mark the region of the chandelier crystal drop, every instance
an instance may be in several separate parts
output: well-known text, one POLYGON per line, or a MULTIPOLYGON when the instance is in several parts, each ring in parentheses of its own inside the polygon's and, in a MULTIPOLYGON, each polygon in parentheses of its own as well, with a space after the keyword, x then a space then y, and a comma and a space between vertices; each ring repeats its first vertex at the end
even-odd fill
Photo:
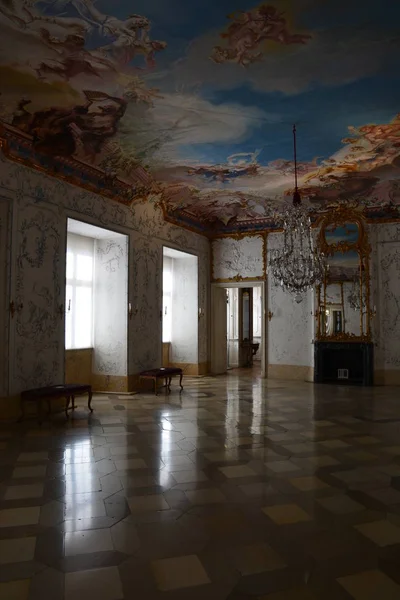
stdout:
POLYGON ((277 284, 287 291, 294 294, 298 303, 302 301, 304 292, 323 281, 325 269, 325 262, 324 255, 320 253, 313 239, 310 214, 309 210, 301 204, 301 199, 297 184, 296 126, 293 129, 294 151, 295 187, 293 198, 293 206, 285 210, 280 220, 280 224, 283 229, 283 247, 272 251, 269 266, 269 271, 277 284))

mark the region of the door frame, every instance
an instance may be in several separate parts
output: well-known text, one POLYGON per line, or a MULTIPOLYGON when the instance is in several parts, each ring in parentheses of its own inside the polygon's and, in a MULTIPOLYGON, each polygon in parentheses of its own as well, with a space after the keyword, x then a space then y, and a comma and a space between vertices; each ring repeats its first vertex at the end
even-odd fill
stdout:
POLYGON ((216 287, 229 288, 248 288, 261 287, 262 310, 261 312, 262 320, 261 352, 261 377, 266 379, 268 370, 267 367, 268 362, 267 343, 267 330, 266 307, 267 292, 266 281, 252 280, 245 280, 247 281, 229 282, 215 282, 211 284, 211 310, 213 315, 214 313, 213 289, 216 287))

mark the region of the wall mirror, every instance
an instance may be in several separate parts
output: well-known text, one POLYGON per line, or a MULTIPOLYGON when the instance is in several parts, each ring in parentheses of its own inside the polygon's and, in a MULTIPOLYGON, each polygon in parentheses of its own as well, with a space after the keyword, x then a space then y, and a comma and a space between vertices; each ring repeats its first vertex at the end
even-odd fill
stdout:
POLYGON ((317 331, 316 338, 320 340, 342 341, 346 340, 363 341, 370 341, 370 320, 371 316, 369 263, 370 249, 367 238, 363 217, 358 211, 343 207, 339 207, 321 219, 318 243, 326 259, 324 281, 316 290, 316 307, 317 331))

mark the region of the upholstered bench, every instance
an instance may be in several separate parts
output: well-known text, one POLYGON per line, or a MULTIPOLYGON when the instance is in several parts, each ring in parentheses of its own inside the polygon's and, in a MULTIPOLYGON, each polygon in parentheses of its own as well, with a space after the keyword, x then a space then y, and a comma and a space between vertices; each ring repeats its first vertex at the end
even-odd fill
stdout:
POLYGON ((159 394, 158 393, 157 385, 159 379, 164 379, 165 383, 166 391, 169 393, 171 390, 170 386, 171 382, 173 376, 179 376, 180 378, 179 384, 182 391, 183 389, 182 383, 183 373, 182 369, 178 368, 168 367, 164 368, 162 367, 160 368, 152 369, 144 371, 139 374, 139 379, 149 379, 154 381, 154 387, 155 395, 159 394))
POLYGON ((88 409, 93 412, 91 405, 92 395, 92 390, 91 385, 85 384, 64 384, 26 390, 22 392, 20 397, 21 403, 21 415, 19 420, 21 421, 25 416, 24 409, 25 403, 29 401, 33 401, 37 402, 39 422, 42 423, 42 403, 44 399, 47 403, 48 407, 48 413, 50 414, 51 408, 50 401, 61 398, 65 398, 66 402, 65 409, 66 418, 68 419, 68 410, 75 410, 75 396, 86 394, 88 394, 88 409), (70 405, 72 399, 72 405, 70 405))

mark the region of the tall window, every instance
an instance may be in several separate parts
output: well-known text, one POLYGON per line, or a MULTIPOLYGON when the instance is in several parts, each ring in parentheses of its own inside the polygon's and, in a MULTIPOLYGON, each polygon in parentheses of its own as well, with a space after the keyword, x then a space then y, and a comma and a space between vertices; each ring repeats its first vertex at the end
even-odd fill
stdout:
POLYGON ((163 260, 163 335, 163 342, 171 342, 172 326, 172 303, 173 281, 173 258, 164 255, 163 260))
POLYGON ((67 239, 66 289, 66 306, 65 337, 66 349, 88 348, 93 346, 93 290, 94 268, 94 239, 74 234, 68 234, 67 239))

